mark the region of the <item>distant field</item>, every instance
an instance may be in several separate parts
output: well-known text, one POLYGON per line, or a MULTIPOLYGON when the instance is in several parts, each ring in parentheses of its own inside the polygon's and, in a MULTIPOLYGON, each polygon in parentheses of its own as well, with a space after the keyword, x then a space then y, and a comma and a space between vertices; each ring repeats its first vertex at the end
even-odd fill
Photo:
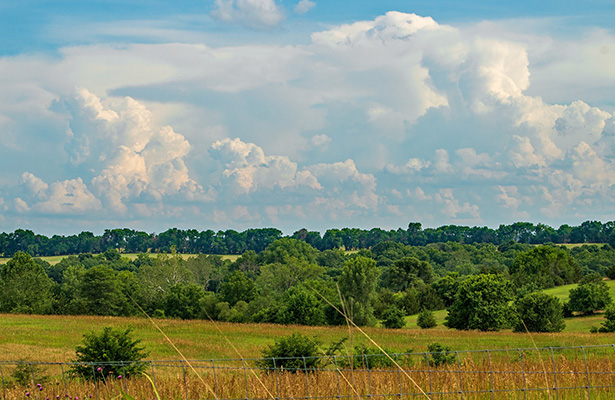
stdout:
MULTIPOLYGON (((59 262, 65 258, 69 255, 64 255, 60 256, 56 256, 38 257, 48 262, 53 265, 59 262)), ((139 253, 122 253, 121 256, 127 258, 131 260, 136 259, 139 253)), ((224 259, 227 259, 233 261, 240 257, 240 255, 224 255, 220 256, 224 259)), ((196 254, 180 254, 185 259, 198 255, 196 254)), ((5 263, 11 258, 0 258, 0 265, 5 263)), ((152 257, 156 257, 157 253, 147 253, 152 257)))

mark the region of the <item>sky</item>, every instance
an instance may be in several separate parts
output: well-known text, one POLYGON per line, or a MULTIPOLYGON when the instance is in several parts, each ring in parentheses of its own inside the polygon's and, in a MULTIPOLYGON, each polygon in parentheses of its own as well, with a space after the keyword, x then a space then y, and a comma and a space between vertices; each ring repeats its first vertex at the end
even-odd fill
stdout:
POLYGON ((276 227, 288 235, 302 228, 319 231, 344 227, 398 229, 417 221, 430 228, 444 225, 491 226, 523 221, 557 226, 590 220, 611 221, 615 216, 615 3, 609 0, 532 2, 353 0, 187 0, 179 2, 162 0, 5 0, 0 3, 0 232, 27 229, 44 234, 69 234, 123 227, 157 233, 170 228, 216 230, 276 227))

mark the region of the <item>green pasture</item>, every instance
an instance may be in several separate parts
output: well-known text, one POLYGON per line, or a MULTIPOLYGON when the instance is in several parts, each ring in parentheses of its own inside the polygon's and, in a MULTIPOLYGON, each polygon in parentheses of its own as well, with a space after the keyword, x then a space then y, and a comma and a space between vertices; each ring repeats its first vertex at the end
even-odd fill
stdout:
MULTIPOLYGON (((52 256, 38 257, 48 262, 53 265, 56 264, 69 255, 63 255, 61 256, 52 256)), ((135 260, 140 253, 122 253, 121 256, 130 260, 135 260)), ((224 255, 220 256, 224 259, 234 261, 241 256, 240 255, 224 255)), ((194 257, 199 254, 180 254, 182 258, 187 259, 190 257, 194 257)), ((0 258, 0 264, 6 263, 11 258, 0 258)), ((155 253, 148 253, 148 255, 152 257, 156 257, 158 255, 155 253)))

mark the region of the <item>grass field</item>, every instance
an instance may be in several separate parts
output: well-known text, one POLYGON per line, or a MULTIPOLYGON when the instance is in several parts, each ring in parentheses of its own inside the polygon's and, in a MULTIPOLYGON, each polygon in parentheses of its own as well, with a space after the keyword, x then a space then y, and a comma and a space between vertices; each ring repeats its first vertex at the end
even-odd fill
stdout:
MULTIPOLYGON (((67 255, 57 256, 38 257, 48 262, 53 265, 59 262, 63 259, 68 257, 67 255)), ((132 260, 136 259, 139 253, 122 253, 121 256, 132 260)), ((240 255, 224 255, 220 256, 224 259, 234 261, 241 256, 240 255)), ((185 259, 192 257, 197 256, 197 254, 180 254, 185 259)), ((0 264, 6 263, 11 258, 0 258, 0 264)), ((156 257, 157 253, 148 253, 152 257, 156 257)))

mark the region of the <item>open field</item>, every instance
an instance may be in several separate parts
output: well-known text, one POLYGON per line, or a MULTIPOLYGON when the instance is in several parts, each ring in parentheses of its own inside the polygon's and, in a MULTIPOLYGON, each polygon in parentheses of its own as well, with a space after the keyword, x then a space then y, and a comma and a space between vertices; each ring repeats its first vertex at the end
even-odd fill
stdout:
MULTIPOLYGON (((56 264, 69 255, 63 255, 61 256, 54 256, 38 257, 46 261, 53 265, 56 264)), ((121 256, 132 260, 136 259, 139 253, 122 253, 121 256)), ((222 259, 226 259, 234 261, 241 256, 239 255, 221 255, 222 259)), ((192 257, 197 256, 197 254, 180 254, 185 259, 192 257)), ((11 258, 0 258, 0 264, 6 263, 11 258)), ((147 253, 152 257, 156 257, 157 253, 147 253)))

